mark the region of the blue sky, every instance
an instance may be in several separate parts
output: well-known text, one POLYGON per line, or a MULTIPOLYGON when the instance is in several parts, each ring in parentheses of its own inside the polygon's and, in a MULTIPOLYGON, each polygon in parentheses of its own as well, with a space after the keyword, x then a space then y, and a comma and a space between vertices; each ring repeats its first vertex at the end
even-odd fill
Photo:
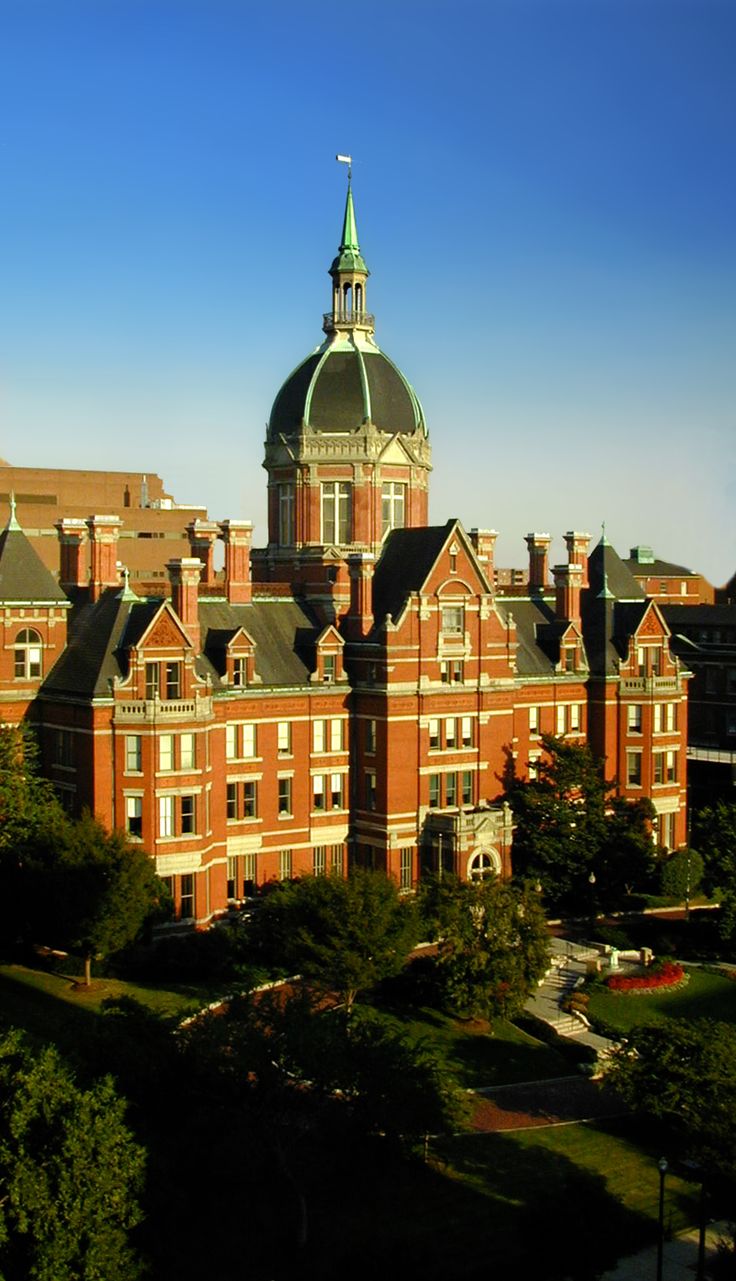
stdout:
POLYGON ((271 6, 243 0, 1 0, 0 16, 0 454, 15 464, 156 470, 179 502, 205 502, 214 517, 250 517, 264 537, 263 429, 278 386, 321 337, 321 313, 330 304, 327 270, 339 238, 346 177, 334 153, 352 151, 357 215, 379 343, 403 369, 423 400, 434 450, 431 517, 499 529, 498 563, 524 564, 526 531, 550 530, 558 560, 566 528, 605 529, 622 554, 637 541, 722 583, 736 568, 736 8, 730 0, 379 0, 371 5, 283 3, 271 6))

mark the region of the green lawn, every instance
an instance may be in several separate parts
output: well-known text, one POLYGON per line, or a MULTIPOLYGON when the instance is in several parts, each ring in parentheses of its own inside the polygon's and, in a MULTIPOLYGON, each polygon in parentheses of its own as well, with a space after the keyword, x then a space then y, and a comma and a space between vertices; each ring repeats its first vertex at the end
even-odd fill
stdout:
POLYGON ((429 1007, 401 1012, 381 1010, 381 1015, 387 1022, 398 1027, 416 1041, 424 1041, 464 1089, 549 1079, 570 1074, 570 1062, 556 1051, 504 1020, 494 1020, 492 1025, 479 1021, 463 1021, 429 1007))
POLYGON ((625 1033, 638 1024, 666 1021, 670 1018, 706 1018, 736 1024, 736 981, 694 967, 688 971, 690 981, 681 988, 656 990, 649 994, 625 993, 609 993, 603 988, 594 987, 590 989, 589 1015, 594 1019, 600 1019, 611 1028, 625 1033))

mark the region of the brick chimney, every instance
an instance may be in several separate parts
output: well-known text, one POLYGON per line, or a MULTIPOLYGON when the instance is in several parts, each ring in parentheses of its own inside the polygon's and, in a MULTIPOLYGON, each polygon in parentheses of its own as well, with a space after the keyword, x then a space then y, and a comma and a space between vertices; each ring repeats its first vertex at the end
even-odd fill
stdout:
POLYGON ((89 534, 91 549, 90 578, 89 586, 91 602, 97 601, 105 589, 119 585, 120 577, 117 565, 117 553, 119 532, 122 525, 121 519, 113 515, 93 515, 85 521, 89 534))
POLYGON ((252 585, 250 563, 250 555, 253 529, 251 521, 225 520, 219 524, 220 535, 225 545, 225 580, 227 600, 232 604, 250 603, 252 597, 252 585))
POLYGON ((556 616, 559 621, 565 621, 574 622, 579 629, 581 624, 580 607, 580 596, 585 571, 582 565, 575 563, 569 563, 553 567, 553 573, 556 592, 556 616))
POLYGON ((166 564, 172 591, 172 606, 190 638, 196 653, 200 648, 200 630, 198 604, 198 590, 203 563, 197 558, 174 558, 166 564))
POLYGON ((186 527, 191 551, 191 557, 199 559, 203 566, 201 584, 209 586, 215 581, 214 561, 214 546, 220 535, 219 526, 214 522, 204 521, 197 518, 186 527))
POLYGON ((59 582, 63 590, 88 586, 88 576, 86 562, 87 525, 83 519, 63 518, 55 523, 60 543, 60 569, 59 582))
POLYGON ((579 565, 583 568, 582 588, 588 587, 588 549, 591 539, 591 534, 572 531, 568 531, 564 536, 568 552, 568 563, 579 565))
POLYGON ((525 537, 529 553, 529 577, 528 584, 530 592, 538 594, 542 593, 547 589, 549 573, 548 558, 551 536, 547 533, 529 533, 525 537))
POLYGON ((470 539, 479 562, 492 589, 494 582, 495 556, 495 544, 498 534, 496 530, 483 530, 474 527, 470 531, 470 539))
POLYGON ((350 605, 345 620, 345 633, 351 639, 361 639, 367 635, 373 625, 372 582, 375 565, 375 557, 370 553, 352 553, 348 558, 348 565, 350 580, 350 605))

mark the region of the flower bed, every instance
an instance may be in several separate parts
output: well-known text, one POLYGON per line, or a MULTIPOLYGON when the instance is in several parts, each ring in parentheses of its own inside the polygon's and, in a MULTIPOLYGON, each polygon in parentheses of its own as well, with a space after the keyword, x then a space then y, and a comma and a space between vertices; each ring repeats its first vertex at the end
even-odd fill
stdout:
POLYGON ((688 979, 683 967, 673 962, 666 962, 651 970, 633 975, 615 974, 609 976, 605 981, 605 985, 611 992, 635 992, 644 993, 668 987, 678 986, 688 979))

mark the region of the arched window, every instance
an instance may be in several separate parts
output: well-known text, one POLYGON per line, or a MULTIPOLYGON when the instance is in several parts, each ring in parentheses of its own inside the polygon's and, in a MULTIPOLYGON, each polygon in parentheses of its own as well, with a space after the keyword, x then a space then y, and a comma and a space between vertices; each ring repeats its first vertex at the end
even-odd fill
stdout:
POLYGON ((467 875, 469 880, 484 880, 501 873, 501 860, 496 850, 477 850, 470 858, 468 862, 467 875))
POLYGON ((39 633, 32 629, 23 629, 18 634, 15 640, 15 677, 29 679, 42 677, 42 639, 39 633))

